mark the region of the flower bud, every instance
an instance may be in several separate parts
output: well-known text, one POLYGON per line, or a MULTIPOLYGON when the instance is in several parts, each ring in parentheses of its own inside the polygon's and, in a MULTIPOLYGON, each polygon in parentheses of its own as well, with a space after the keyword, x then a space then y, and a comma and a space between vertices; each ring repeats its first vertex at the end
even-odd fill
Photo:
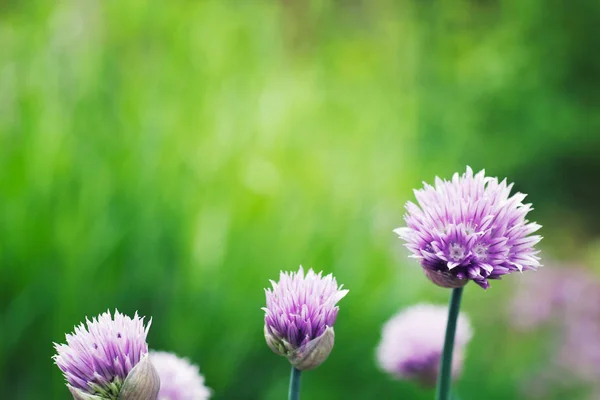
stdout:
POLYGON ((271 281, 272 289, 266 289, 267 308, 263 308, 265 315, 264 335, 268 346, 272 351, 281 356, 285 356, 297 370, 307 370, 315 368, 323 363, 332 351, 335 336, 333 328, 339 309, 335 304, 349 292, 339 286, 331 274, 323 277, 321 273, 315 273, 311 268, 306 275, 301 267, 297 273, 281 273, 279 282, 271 281))
POLYGON ((109 311, 91 320, 86 318, 86 323, 76 327, 73 333, 66 335, 66 344, 55 344, 56 354, 53 358, 66 378, 68 388, 75 400, 115 400, 120 395, 122 387, 129 376, 134 370, 143 371, 148 366, 138 366, 142 359, 147 358, 148 348, 146 338, 151 322, 144 326, 144 321, 136 313, 133 318, 124 315, 115 310, 114 317, 109 311))

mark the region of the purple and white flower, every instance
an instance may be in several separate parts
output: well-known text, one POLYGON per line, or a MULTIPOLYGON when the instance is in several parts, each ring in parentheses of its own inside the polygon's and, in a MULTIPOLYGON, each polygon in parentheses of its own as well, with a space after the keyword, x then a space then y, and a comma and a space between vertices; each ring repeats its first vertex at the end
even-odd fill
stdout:
POLYGON ((418 205, 407 201, 405 220, 407 226, 394 230, 405 242, 413 257, 419 260, 427 276, 438 285, 451 288, 461 287, 471 280, 485 289, 489 287, 488 279, 500 279, 502 275, 517 271, 534 270, 540 266, 539 252, 534 247, 543 237, 534 234, 541 226, 526 219, 526 215, 532 210, 531 204, 523 204, 526 195, 521 193, 510 195, 512 184, 507 184, 506 180, 499 182, 497 178, 486 177, 483 170, 475 175, 468 166, 466 172, 461 177, 457 172, 449 182, 436 177, 434 187, 424 183, 424 188, 414 191, 418 205))
POLYGON ((191 363, 187 359, 179 357, 171 353, 159 351, 150 351, 150 359, 157 371, 161 381, 160 391, 158 395, 158 400, 208 400, 211 394, 211 390, 205 386, 204 377, 200 374, 198 366, 191 363))
POLYGON ((95 400, 106 399, 138 398, 142 393, 148 398, 156 398, 160 382, 155 370, 147 359, 148 348, 146 337, 152 321, 145 326, 142 319, 137 314, 132 318, 115 311, 114 318, 107 312, 92 320, 86 319, 86 323, 75 327, 74 333, 66 335, 67 344, 54 344, 57 354, 52 358, 65 376, 68 387, 75 399, 95 400))
MULTIPOLYGON (((396 378, 406 380, 416 380, 425 386, 434 387, 436 382, 443 348, 448 312, 447 307, 427 304, 419 304, 401 311, 384 324, 381 339, 376 352, 377 361, 381 369, 387 372, 396 378)), ((461 313, 458 318, 454 348, 454 354, 452 367, 453 377, 457 378, 462 369, 465 349, 473 334, 468 317, 461 313)))
POLYGON ((348 292, 338 285, 335 278, 330 274, 323 277, 322 272, 316 273, 311 269, 305 274, 301 265, 298 272, 281 272, 279 282, 271 281, 272 289, 265 289, 266 298, 264 334, 268 345, 278 355, 286 356, 295 368, 302 370, 312 369, 324 362, 331 352, 334 342, 334 333, 333 328, 339 309, 336 305, 348 292))

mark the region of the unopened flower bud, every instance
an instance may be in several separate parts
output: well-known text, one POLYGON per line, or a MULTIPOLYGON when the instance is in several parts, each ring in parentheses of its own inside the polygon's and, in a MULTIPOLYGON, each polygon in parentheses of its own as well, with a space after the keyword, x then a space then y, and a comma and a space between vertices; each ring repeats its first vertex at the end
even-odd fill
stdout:
MULTIPOLYGON (((126 382, 131 393, 132 385, 139 388, 143 381, 148 381, 151 390, 154 386, 149 363, 147 359, 148 347, 146 339, 150 323, 145 326, 143 320, 136 314, 133 319, 116 311, 112 317, 109 311, 75 328, 74 333, 65 335, 67 344, 55 344, 57 353, 53 358, 67 380, 67 386, 75 400, 109 400, 119 398, 126 382)), ((155 399, 156 397, 139 397, 140 399, 149 400, 155 399)), ((124 397, 129 400, 136 397, 124 397)))
POLYGON ((324 277, 320 274, 316 274, 311 268, 305 276, 304 271, 301 266, 297 273, 281 273, 279 282, 271 281, 272 289, 266 289, 267 307, 263 309, 265 313, 265 321, 264 334, 268 346, 278 355, 285 356, 297 370, 306 370, 315 368, 324 362, 331 352, 334 344, 334 333, 333 326, 339 309, 335 304, 347 294, 348 290, 342 290, 342 286, 338 286, 336 281, 331 274, 324 277))

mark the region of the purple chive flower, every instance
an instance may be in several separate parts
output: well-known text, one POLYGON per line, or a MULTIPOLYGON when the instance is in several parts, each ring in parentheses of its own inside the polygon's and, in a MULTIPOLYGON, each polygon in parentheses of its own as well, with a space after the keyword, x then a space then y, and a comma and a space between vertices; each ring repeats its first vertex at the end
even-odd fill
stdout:
POLYGON ((591 300, 591 296, 597 299, 600 288, 598 280, 589 271, 579 266, 563 266, 552 261, 550 265, 544 269, 544 274, 523 277, 518 284, 509 304, 510 322, 514 329, 521 331, 530 331, 543 326, 555 326, 577 324, 579 319, 584 319, 591 315, 600 315, 600 302, 591 300))
POLYGON ((521 333, 534 331, 537 336, 544 330, 547 336, 545 352, 546 356, 541 365, 543 369, 534 373, 534 377, 524 390, 530 398, 547 398, 557 387, 584 386, 600 391, 598 380, 600 373, 600 279, 591 271, 581 266, 553 263, 538 277, 525 277, 520 282, 509 306, 510 317, 509 321, 514 329, 521 333))
POLYGON ((66 335, 67 344, 53 344, 57 352, 53 359, 65 376, 68 387, 75 399, 109 399, 138 398, 139 394, 158 392, 159 381, 151 365, 147 361, 148 346, 146 342, 146 337, 152 321, 145 326, 142 319, 136 313, 133 319, 116 311, 113 319, 109 311, 90 321, 86 317, 86 324, 80 324, 73 333, 66 335))
POLYGON ((172 353, 157 351, 150 351, 150 360, 155 367, 160 377, 161 383, 160 391, 158 395, 158 400, 204 400, 209 399, 211 392, 204 384, 204 377, 200 374, 198 366, 190 363, 187 359, 178 357, 172 353))
MULTIPOLYGON (((403 310, 393 317, 383 326, 381 339, 376 352, 377 360, 380 368, 398 379, 409 380, 415 380, 428 387, 433 387, 436 383, 443 346, 448 314, 447 307, 427 304, 419 304, 403 310)), ((461 313, 458 318, 454 348, 453 367, 453 377, 457 378, 462 369, 465 348, 472 336, 472 330, 467 316, 461 313)))
POLYGON ((281 272, 279 282, 271 281, 272 289, 265 289, 266 296, 265 321, 264 333, 268 345, 278 355, 286 356, 295 368, 302 370, 312 369, 323 363, 331 351, 334 341, 333 325, 336 319, 339 308, 335 305, 349 292, 338 285, 335 278, 330 274, 323 277, 322 272, 316 273, 311 269, 305 274, 301 265, 298 272, 281 272))
POLYGON ((503 275, 518 271, 537 269, 540 265, 538 254, 534 247, 542 238, 538 235, 531 235, 542 226, 524 219, 532 209, 531 204, 523 204, 526 195, 519 193, 510 196, 512 185, 491 177, 485 177, 483 170, 475 175, 468 166, 466 172, 460 177, 457 172, 450 181, 435 178, 435 188, 425 183, 423 189, 413 191, 419 205, 407 201, 405 219, 407 226, 394 231, 406 242, 406 246, 420 262, 426 274, 432 281, 440 286, 452 288, 460 287, 472 280, 484 289, 489 287, 488 279, 499 279, 503 275))

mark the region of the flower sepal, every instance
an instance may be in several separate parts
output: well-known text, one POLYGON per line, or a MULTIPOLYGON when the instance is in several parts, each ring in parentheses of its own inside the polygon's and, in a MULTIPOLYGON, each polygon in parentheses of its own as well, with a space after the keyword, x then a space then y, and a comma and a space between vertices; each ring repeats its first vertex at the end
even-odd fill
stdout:
POLYGON ((321 335, 289 353, 286 356, 292 365, 299 370, 310 370, 315 368, 322 364, 329 356, 334 345, 335 336, 333 327, 327 327, 321 335))
POLYGON ((124 382, 118 398, 120 400, 156 400, 160 389, 160 379, 158 373, 152 364, 147 354, 145 354, 137 365, 130 372, 124 382))
POLYGON ((67 385, 69 390, 73 396, 73 400, 105 400, 105 398, 96 395, 92 395, 84 392, 79 389, 74 387, 70 385, 67 385))
POLYGON ((450 289, 459 288, 464 286, 470 281, 467 279, 462 279, 455 276, 450 273, 442 271, 434 270, 423 268, 425 274, 429 280, 438 286, 445 288, 452 288, 450 289))

